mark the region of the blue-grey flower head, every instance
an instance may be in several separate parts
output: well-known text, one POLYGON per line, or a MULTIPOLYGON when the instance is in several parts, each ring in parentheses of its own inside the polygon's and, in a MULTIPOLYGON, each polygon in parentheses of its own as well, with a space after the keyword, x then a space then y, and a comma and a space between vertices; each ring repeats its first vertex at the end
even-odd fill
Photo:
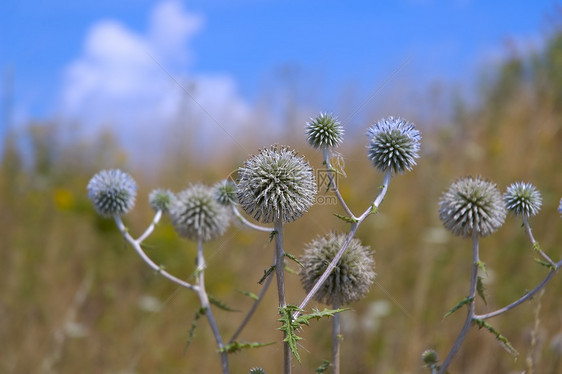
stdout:
POLYGON ((426 349, 422 354, 422 360, 427 368, 434 368, 438 362, 438 356, 436 351, 432 349, 426 349))
POLYGON ((390 171, 395 174, 411 170, 416 163, 415 159, 419 157, 421 135, 420 131, 416 130, 413 124, 399 117, 397 119, 391 116, 381 120, 368 129, 367 136, 369 137, 368 154, 369 159, 377 169, 383 172, 390 171))
POLYGON ((168 212, 171 203, 174 198, 173 193, 169 190, 159 188, 152 191, 149 195, 149 202, 152 208, 156 211, 161 211, 164 213, 168 212))
POLYGON ((230 206, 233 204, 237 203, 237 190, 236 185, 233 181, 229 180, 224 180, 219 182, 214 185, 213 190, 214 196, 217 201, 220 204, 224 206, 230 206))
POLYGON ((330 148, 338 146, 343 140, 344 131, 343 127, 336 117, 334 117, 330 114, 322 113, 320 115, 306 123, 306 137, 309 144, 315 148, 330 148))
POLYGON ((498 230, 503 224, 505 220, 506 212, 505 206, 500 193, 495 184, 478 178, 467 177, 452 183, 448 191, 443 194, 439 202, 439 216, 445 228, 457 236, 466 237, 472 237, 474 232, 481 237, 487 236, 498 230))
POLYGON ((509 186, 506 193, 504 195, 504 199, 505 205, 508 211, 516 215, 523 215, 528 217, 535 216, 539 212, 542 205, 542 200, 540 192, 532 184, 521 182, 516 182, 509 186))
POLYGON ((215 199, 211 188, 200 184, 195 184, 177 194, 171 203, 169 211, 174 227, 179 234, 187 239, 208 241, 218 237, 224 233, 228 227, 229 223, 229 214, 225 207, 219 204, 215 199))
MULTIPOLYGON (((346 251, 332 272, 316 294, 315 299, 329 305, 346 305, 362 298, 369 290, 375 279, 374 260, 368 247, 362 246, 358 239, 352 239, 346 251)), ((301 261, 303 265, 300 272, 301 282, 306 292, 310 291, 322 275, 345 241, 347 235, 331 233, 325 236, 319 236, 307 245, 301 261)))
POLYGON ((290 222, 300 217, 312 206, 316 192, 316 185, 314 180, 313 171, 309 163, 302 157, 297 156, 295 152, 285 147, 272 146, 261 150, 258 154, 250 157, 239 170, 237 189, 238 201, 246 212, 257 220, 266 223, 277 221, 290 222))
POLYGON ((88 191, 88 197, 92 202, 96 211, 101 215, 105 217, 110 217, 116 215, 124 215, 134 207, 137 188, 136 182, 130 175, 118 169, 112 169, 110 170, 103 170, 94 175, 89 182, 87 187, 88 191))

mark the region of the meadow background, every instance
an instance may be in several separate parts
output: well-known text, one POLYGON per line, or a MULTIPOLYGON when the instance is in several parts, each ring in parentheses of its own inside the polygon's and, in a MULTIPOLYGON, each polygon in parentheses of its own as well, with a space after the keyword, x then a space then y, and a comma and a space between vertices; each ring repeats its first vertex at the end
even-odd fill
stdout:
MULTIPOLYGON (((124 218, 132 233, 140 234, 153 217, 146 197, 153 188, 166 187, 177 193, 190 183, 201 182, 211 185, 230 175, 253 152, 272 143, 288 144, 306 157, 315 168, 321 168, 321 156, 304 142, 304 122, 319 112, 299 104, 299 98, 308 94, 299 89, 299 76, 287 71, 295 84, 261 92, 264 104, 281 99, 283 105, 259 106, 273 122, 262 121, 259 114, 247 119, 244 129, 225 137, 223 129, 207 134, 197 122, 208 117, 182 93, 181 100, 188 102, 162 139, 163 144, 133 143, 119 130, 87 131, 83 123, 58 120, 56 116, 16 125, 5 123, 0 169, 0 373, 216 373, 220 363, 208 324, 202 320, 191 345, 184 353, 188 332, 198 306, 196 295, 175 286, 147 268, 119 234, 112 221, 97 216, 87 198, 86 184, 99 169, 120 167, 130 172, 139 184, 136 208, 124 218)), ((495 182, 502 191, 515 180, 533 183, 543 194, 543 209, 530 223, 541 246, 555 261, 562 255, 562 222, 556 209, 562 193, 562 34, 555 21, 544 35, 541 49, 511 51, 499 62, 482 68, 471 91, 459 91, 444 82, 393 104, 395 89, 383 86, 381 96, 390 91, 393 100, 375 97, 356 118, 357 104, 339 103, 335 112, 347 128, 344 144, 337 150, 344 156, 346 177, 337 182, 352 211, 363 211, 375 196, 383 177, 367 162, 365 129, 384 115, 400 115, 418 124, 423 136, 420 161, 411 173, 394 177, 379 213, 363 223, 356 236, 375 251, 377 280, 367 297, 344 314, 343 373, 423 373, 420 352, 433 347, 443 360, 464 321, 464 310, 443 320, 443 315, 467 294, 470 271, 470 241, 457 238, 443 229, 437 215, 438 198, 455 178, 478 174, 495 182)), ((489 322, 508 338, 521 355, 514 360, 489 333, 473 328, 450 369, 454 373, 521 373, 533 363, 536 373, 558 373, 562 368, 562 277, 558 274, 545 289, 545 294, 489 322)), ((232 334, 252 302, 235 290, 260 291, 257 282, 273 259, 273 247, 267 235, 233 225, 223 237, 206 245, 208 292, 240 312, 215 311, 224 338, 232 334)), ((533 253, 518 219, 509 216, 499 232, 481 241, 481 258, 488 266, 488 306, 478 303, 478 311, 494 310, 519 297, 546 276, 546 270, 533 261, 533 253)), ((256 365, 271 373, 279 373, 282 354, 275 293, 272 288, 239 340, 278 343, 230 356, 232 373, 244 373, 256 365)), ((149 255, 173 274, 187 278, 194 270, 195 244, 178 238, 166 217, 146 242, 149 255)), ((319 234, 348 227, 331 213, 343 213, 337 205, 315 205, 304 217, 286 227, 286 251, 299 257, 306 243, 319 234)), ((330 356, 330 321, 316 321, 303 331, 302 364, 295 363, 295 373, 309 373, 330 356)), ((297 305, 305 295, 296 275, 287 275, 288 301, 297 305)), ((215 120, 219 125, 228 122, 228 113, 215 120)))

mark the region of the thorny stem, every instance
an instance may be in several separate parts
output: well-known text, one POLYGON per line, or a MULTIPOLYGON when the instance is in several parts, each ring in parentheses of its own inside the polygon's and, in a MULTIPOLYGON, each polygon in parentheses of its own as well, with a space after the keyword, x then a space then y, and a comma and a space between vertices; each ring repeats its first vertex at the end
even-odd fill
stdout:
MULTIPOLYGON (((387 171, 384 177, 382 186, 378 195, 372 205, 358 218, 356 222, 352 222, 351 225, 350 230, 337 253, 329 264, 324 272, 298 307, 302 311, 318 291, 331 273, 335 268, 354 236, 359 226, 369 215, 373 210, 378 208, 387 192, 391 177, 391 172, 387 171)), ((297 311, 292 316, 296 319, 301 313, 297 311)))
POLYGON ((222 372, 225 374, 229 374, 228 353, 223 349, 224 345, 214 317, 212 311, 207 293, 205 288, 204 271, 206 267, 203 250, 203 243, 201 237, 197 241, 197 267, 198 291, 197 293, 199 297, 201 305, 205 310, 205 314, 212 330, 221 356, 222 372))
POLYGON ((534 248, 546 262, 553 266, 556 270, 556 265, 551 258, 542 251, 539 246, 537 241, 535 240, 530 227, 528 219, 528 216, 524 215, 523 216, 523 222, 525 230, 526 233, 530 241, 534 248))
POLYGON ((468 332, 475 317, 475 299, 477 284, 477 278, 479 259, 479 240, 478 233, 474 230, 472 240, 472 269, 469 296, 468 296, 471 301, 468 304, 468 310, 466 319, 461 331, 458 336, 454 344, 440 368, 439 374, 445 373, 452 360, 460 348, 468 332))
POLYGON ((160 266, 153 262, 145 253, 141 247, 142 240, 144 240, 152 231, 155 225, 158 221, 161 215, 157 213, 152 223, 142 236, 135 240, 128 232, 127 229, 122 221, 120 216, 116 215, 115 214, 114 219, 118 228, 126 240, 131 244, 133 248, 142 259, 146 263, 155 271, 171 281, 181 286, 189 289, 198 293, 198 286, 195 286, 172 275, 167 272, 160 266))
MULTIPOLYGON (((283 222, 279 219, 275 219, 274 225, 275 233, 275 267, 277 283, 279 306, 280 309, 286 307, 286 303, 284 279, 284 255, 285 253, 283 247, 283 222)), ((291 355, 288 343, 284 341, 284 374, 291 374, 291 355)), ((284 331, 284 340, 288 334, 284 331)))
MULTIPOLYGON (((341 318, 340 313, 333 314, 332 329, 332 368, 334 374, 340 374, 340 351, 341 343, 340 345, 341 337, 341 318)), ((336 310, 339 309, 341 305, 339 302, 335 302, 332 309, 336 310)))
POLYGON ((258 296, 257 300, 255 300, 251 308, 238 328, 231 338, 228 343, 229 344, 236 340, 236 339, 242 331, 253 315, 255 311, 259 305, 270 285, 274 276, 269 275, 265 281, 265 283, 262 288, 258 296))
POLYGON ((273 228, 257 225, 249 221, 242 215, 234 204, 231 205, 233 212, 238 219, 245 225, 253 229, 260 231, 267 232, 271 233, 274 229, 273 228))

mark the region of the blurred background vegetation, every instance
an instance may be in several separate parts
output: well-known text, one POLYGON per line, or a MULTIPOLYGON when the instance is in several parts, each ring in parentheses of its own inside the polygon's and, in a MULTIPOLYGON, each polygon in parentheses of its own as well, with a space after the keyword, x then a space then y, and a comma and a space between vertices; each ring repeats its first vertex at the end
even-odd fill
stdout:
MULTIPOLYGON (((125 219, 135 236, 141 233, 153 217, 146 198, 151 189, 163 186, 178 192, 194 181, 212 184, 228 176, 248 155, 237 149, 203 162, 181 151, 190 145, 168 154, 161 164, 149 170, 133 163, 110 133, 80 143, 56 123, 31 123, 25 133, 7 133, 0 168, 0 373, 217 373, 220 369, 215 343, 206 321, 201 321, 192 345, 184 351, 191 323, 198 308, 196 295, 176 286, 152 272, 124 242, 112 221, 97 217, 86 196, 88 178, 102 168, 121 167, 132 173, 139 185, 138 205, 125 219)), ((358 237, 375 251, 377 281, 366 299, 344 314, 343 373, 424 373, 419 355, 427 348, 435 348, 443 359, 462 326, 464 310, 443 320, 443 315, 468 292, 470 269, 470 242, 455 237, 443 230, 436 213, 439 196, 455 178, 477 174, 496 182, 502 191, 514 181, 532 182, 542 192, 543 211, 530 222, 543 249, 556 261, 562 256, 562 221, 556 211, 562 192, 562 34, 555 34, 540 53, 515 54, 494 71, 485 71, 475 105, 459 97, 452 108, 443 109, 453 114, 448 120, 422 127, 422 157, 413 172, 394 178, 379 214, 368 219, 359 230, 358 237)), ((533 366, 536 373, 559 373, 562 369, 562 275, 557 275, 546 288, 545 294, 490 322, 508 338, 521 355, 516 359, 508 354, 490 333, 473 328, 450 370, 454 373, 519 373, 533 366)), ((235 290, 260 291, 257 282, 272 261, 273 249, 267 236, 234 225, 223 238, 207 244, 208 292, 240 312, 215 312, 223 335, 228 340, 252 302, 235 290)), ((488 305, 479 304, 477 310, 484 313, 505 305, 535 286, 548 271, 533 261, 533 253, 518 219, 510 216, 501 231, 481 241, 481 256, 488 266, 488 305)), ((239 340, 278 343, 230 356, 232 373, 247 373, 251 367, 261 366, 269 373, 280 373, 282 350, 276 312, 276 294, 272 288, 239 340)), ((376 195, 382 176, 367 163, 364 135, 351 132, 340 150, 344 158, 347 178, 339 178, 340 189, 356 213, 364 210, 376 195)), ((187 279, 194 270, 195 245, 177 237, 166 218, 146 242, 148 254, 174 274, 187 279)), ((286 228, 286 250, 299 257, 304 244, 320 233, 348 228, 331 213, 341 213, 339 206, 315 205, 306 216, 286 228)), ((295 373, 309 373, 330 356, 330 320, 314 322, 303 331, 302 364, 295 363, 295 373)), ((304 123, 296 122, 277 142, 290 144, 319 169, 322 157, 304 143, 304 123)), ((304 295, 296 275, 288 275, 289 302, 298 304, 304 295)), ((253 152, 261 145, 248 145, 253 152)))

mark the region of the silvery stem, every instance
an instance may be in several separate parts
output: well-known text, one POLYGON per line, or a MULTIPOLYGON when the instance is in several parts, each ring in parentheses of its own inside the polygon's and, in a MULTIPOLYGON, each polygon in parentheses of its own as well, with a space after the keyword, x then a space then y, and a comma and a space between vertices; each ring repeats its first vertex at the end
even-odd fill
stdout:
MULTIPOLYGON (((275 237, 275 267, 277 283, 279 305, 280 309, 286 307, 286 303, 284 279, 284 258, 285 253, 283 247, 283 222, 279 219, 275 219, 274 223, 275 237)), ((292 369, 291 366, 291 354, 288 343, 284 342, 284 374, 290 374, 292 369)), ((286 332, 284 332, 284 338, 286 338, 286 332)))

